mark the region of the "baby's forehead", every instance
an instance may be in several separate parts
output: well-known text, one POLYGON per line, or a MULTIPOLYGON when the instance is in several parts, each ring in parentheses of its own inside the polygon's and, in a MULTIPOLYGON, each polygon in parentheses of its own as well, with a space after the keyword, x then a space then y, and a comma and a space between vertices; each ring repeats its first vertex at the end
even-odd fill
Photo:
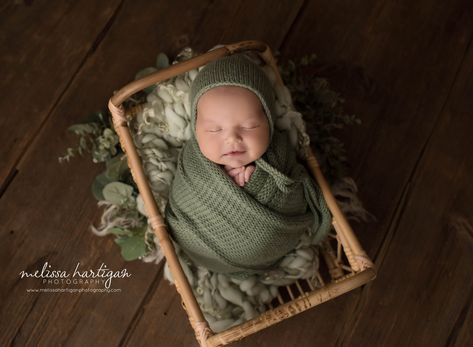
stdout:
POLYGON ((237 86, 217 86, 203 93, 198 102, 196 115, 198 123, 204 124, 221 123, 221 122, 238 124, 259 122, 261 120, 266 118, 265 110, 258 96, 249 89, 237 86))
POLYGON ((226 121, 233 121, 236 123, 252 122, 259 121, 264 119, 266 118, 255 115, 250 114, 246 117, 222 117, 221 115, 213 114, 205 114, 203 113, 198 115, 198 119, 200 123, 205 124, 214 124, 226 121))

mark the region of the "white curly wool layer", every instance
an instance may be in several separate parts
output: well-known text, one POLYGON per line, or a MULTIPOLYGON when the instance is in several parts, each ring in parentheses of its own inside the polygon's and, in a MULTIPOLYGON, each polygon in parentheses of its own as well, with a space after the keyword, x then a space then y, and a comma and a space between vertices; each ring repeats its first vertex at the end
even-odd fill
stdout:
MULTIPOLYGON (((318 267, 318 246, 314 245, 310 236, 306 232, 294 250, 285 256, 279 268, 273 271, 265 278, 255 275, 243 281, 212 272, 191 262, 189 258, 174 244, 179 258, 197 300, 213 332, 219 332, 253 318, 264 310, 264 305, 277 296, 279 286, 289 284, 300 278, 307 278, 317 283, 316 274, 318 267)), ((140 154, 160 211, 163 216, 169 193, 170 187, 176 168, 177 157, 183 145, 191 136, 189 97, 190 85, 199 72, 195 69, 158 85, 147 97, 147 103, 132 123, 134 130, 134 140, 140 154)), ((273 83, 277 97, 276 104, 276 128, 287 131, 300 159, 304 159, 303 147, 309 145, 310 139, 305 130, 305 124, 301 114, 294 110, 289 90, 284 86, 276 86, 274 72, 268 67, 264 67, 265 72, 273 83)), ((339 192, 346 202, 340 206, 356 215, 366 213, 356 197, 356 185, 352 182, 341 182, 339 192)), ((163 256, 156 238, 156 251, 142 259, 147 262, 160 262, 163 256)), ((147 216, 140 195, 137 200, 140 213, 147 216)), ((165 263, 165 276, 171 284, 173 279, 165 263)), ((188 57, 193 56, 189 48, 186 53, 188 57)))

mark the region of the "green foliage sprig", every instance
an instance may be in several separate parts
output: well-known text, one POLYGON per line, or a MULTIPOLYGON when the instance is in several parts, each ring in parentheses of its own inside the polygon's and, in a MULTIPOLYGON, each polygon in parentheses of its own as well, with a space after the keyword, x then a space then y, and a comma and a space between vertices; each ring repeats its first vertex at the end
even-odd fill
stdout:
POLYGON ((331 182, 346 175, 347 163, 346 151, 343 142, 336 137, 335 132, 348 125, 362 124, 357 116, 346 113, 343 106, 345 101, 339 94, 332 90, 327 79, 316 76, 310 72, 316 70, 317 63, 315 53, 303 57, 297 62, 290 60, 280 68, 282 78, 291 93, 295 109, 302 114, 306 125, 306 131, 310 138, 327 180, 331 182))
POLYGON ((115 156, 121 151, 118 145, 119 140, 117 135, 110 125, 110 120, 111 114, 107 111, 103 111, 94 113, 87 122, 70 126, 68 130, 79 137, 79 145, 75 148, 68 148, 66 154, 63 156, 58 158, 60 163, 67 162, 77 154, 82 156, 86 153, 91 154, 93 163, 105 162, 115 156))

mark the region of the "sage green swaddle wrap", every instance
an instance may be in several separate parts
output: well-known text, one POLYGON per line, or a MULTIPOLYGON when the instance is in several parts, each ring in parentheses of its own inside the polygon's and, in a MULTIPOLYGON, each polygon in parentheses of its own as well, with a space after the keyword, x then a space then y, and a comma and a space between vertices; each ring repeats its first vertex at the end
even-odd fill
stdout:
POLYGON ((247 87, 258 95, 270 120, 271 142, 263 156, 254 162, 256 168, 249 180, 243 187, 238 186, 220 165, 209 160, 202 153, 195 135, 188 140, 179 154, 176 173, 172 183, 169 199, 165 212, 165 217, 171 236, 195 263, 212 271, 230 274, 235 277, 243 278, 255 273, 263 273, 274 268, 282 257, 296 247, 303 233, 310 229, 317 242, 327 235, 331 225, 331 216, 319 187, 309 174, 303 165, 297 162, 295 149, 291 145, 288 134, 274 129, 272 118, 272 100, 267 88, 269 81, 263 81, 262 85, 244 74, 243 77, 232 75, 233 66, 245 65, 247 74, 265 74, 255 65, 247 60, 233 56, 210 64, 196 78, 191 94, 192 108, 194 118, 198 97, 208 90, 207 85, 235 85, 247 87), (211 72, 224 69, 224 73, 219 73, 217 77, 211 72))

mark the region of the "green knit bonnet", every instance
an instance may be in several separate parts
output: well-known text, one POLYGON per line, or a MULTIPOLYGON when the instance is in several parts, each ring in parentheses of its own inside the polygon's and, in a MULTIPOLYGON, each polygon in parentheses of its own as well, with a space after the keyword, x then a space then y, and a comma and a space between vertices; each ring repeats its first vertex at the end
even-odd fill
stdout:
POLYGON ((268 119, 271 139, 274 131, 274 91, 268 78, 260 67, 241 54, 235 54, 214 61, 206 65, 198 74, 192 84, 190 92, 191 112, 191 123, 192 131, 195 137, 195 131, 197 112, 197 105, 200 97, 206 92, 213 88, 221 86, 237 86, 245 88, 253 92, 260 100, 268 119))

